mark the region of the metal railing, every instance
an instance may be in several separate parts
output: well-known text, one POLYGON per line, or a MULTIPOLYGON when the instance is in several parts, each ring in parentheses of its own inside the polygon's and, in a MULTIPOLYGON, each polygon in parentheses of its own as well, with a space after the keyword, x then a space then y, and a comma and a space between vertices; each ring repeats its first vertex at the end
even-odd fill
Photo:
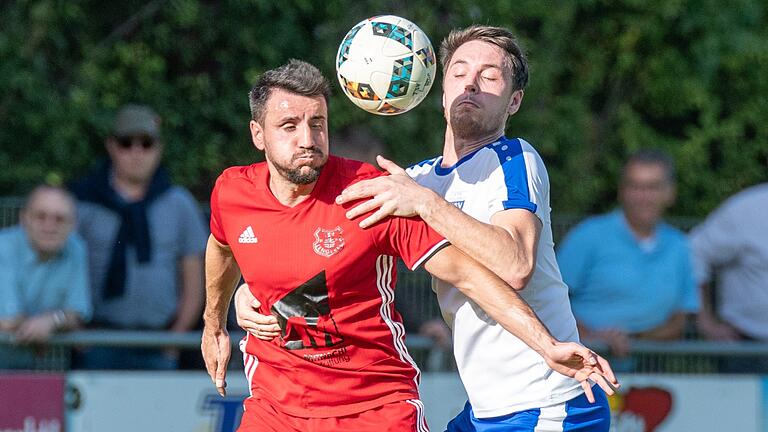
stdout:
MULTIPOLYGON (((665 342, 634 340, 631 345, 631 355, 627 358, 632 367, 622 372, 645 373, 719 373, 718 366, 721 359, 746 358, 768 359, 768 343, 758 342, 732 342, 728 343, 698 340, 665 342)), ((69 369, 70 350, 82 347, 105 346, 118 347, 171 348, 199 350, 201 337, 201 332, 191 332, 181 333, 158 331, 81 330, 55 335, 43 346, 37 347, 37 352, 48 358, 29 365, 29 369, 59 370, 61 371, 69 369)), ((451 353, 434 346, 429 338, 411 334, 406 337, 407 346, 422 369, 430 371, 440 371, 453 370, 455 367, 451 353)), ((236 355, 237 343, 245 334, 240 331, 231 331, 230 335, 233 348, 233 368, 241 366, 236 355)), ((590 348, 604 355, 610 355, 607 345, 598 342, 584 341, 590 348)), ((16 346, 12 336, 7 333, 0 333, 0 348, 16 346)))

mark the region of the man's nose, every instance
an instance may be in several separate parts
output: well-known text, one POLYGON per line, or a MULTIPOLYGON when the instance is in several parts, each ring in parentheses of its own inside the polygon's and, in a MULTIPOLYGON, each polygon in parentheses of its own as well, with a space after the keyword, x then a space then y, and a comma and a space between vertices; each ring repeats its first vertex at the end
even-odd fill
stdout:
POLYGON ((313 136, 312 129, 309 125, 305 125, 301 128, 301 132, 299 135, 298 143, 299 147, 304 148, 309 148, 314 147, 314 140, 313 136))

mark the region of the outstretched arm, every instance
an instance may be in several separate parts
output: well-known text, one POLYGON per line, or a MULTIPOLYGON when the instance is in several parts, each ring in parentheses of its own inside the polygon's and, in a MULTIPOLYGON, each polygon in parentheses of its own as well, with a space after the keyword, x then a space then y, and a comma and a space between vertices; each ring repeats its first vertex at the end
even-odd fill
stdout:
POLYGON ((392 174, 358 182, 346 188, 336 200, 338 204, 369 198, 347 212, 347 218, 353 219, 369 212, 374 212, 360 221, 360 226, 366 228, 389 216, 419 216, 432 228, 464 252, 498 275, 515 289, 524 289, 535 268, 536 249, 542 225, 538 217, 526 209, 511 209, 498 212, 492 216, 490 223, 484 223, 470 216, 429 189, 419 185, 408 176, 403 169, 381 156, 376 158, 380 166, 392 174))
POLYGON ((588 379, 594 381, 610 396, 618 384, 608 362, 587 348, 579 344, 570 342, 563 343, 556 340, 525 301, 501 279, 453 246, 448 246, 435 254, 424 265, 425 269, 438 278, 452 284, 473 301, 505 329, 516 336, 542 356, 552 369, 564 375, 577 379, 581 384, 589 400, 593 402, 594 398, 588 379))
POLYGON ((204 320, 201 348, 207 371, 215 385, 220 395, 224 396, 226 392, 226 371, 231 352, 230 338, 226 328, 226 322, 229 305, 237 282, 240 277, 240 270, 229 247, 220 243, 211 235, 207 244, 205 260, 206 286, 206 302, 203 316, 204 320))

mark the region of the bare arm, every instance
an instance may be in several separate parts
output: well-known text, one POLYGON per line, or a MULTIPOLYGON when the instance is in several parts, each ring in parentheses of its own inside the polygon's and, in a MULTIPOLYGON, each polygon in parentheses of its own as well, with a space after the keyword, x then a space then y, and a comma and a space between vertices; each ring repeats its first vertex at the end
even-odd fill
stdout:
POLYGON ((357 182, 344 190, 336 202, 340 204, 366 198, 371 198, 347 212, 347 218, 352 219, 374 210, 372 214, 360 222, 361 227, 369 227, 389 215, 402 216, 420 216, 430 226, 464 252, 498 275, 515 289, 524 289, 535 268, 536 251, 542 225, 540 220, 530 211, 523 209, 511 209, 496 213, 491 219, 490 224, 482 222, 468 215, 429 189, 421 186, 408 177, 404 170, 388 160, 378 156, 379 165, 393 175, 357 182))
POLYGON ((71 311, 56 310, 24 318, 18 320, 9 330, 14 331, 14 336, 16 340, 23 343, 44 342, 57 332, 71 330, 81 326, 82 322, 78 313, 71 311))
POLYGON ((229 247, 218 242, 214 237, 210 236, 207 244, 205 260, 206 287, 206 300, 204 314, 204 325, 201 348, 207 370, 218 391, 223 397, 226 393, 226 370, 231 352, 229 335, 226 328, 226 322, 229 305, 237 282, 240 276, 240 270, 229 247))
POLYGON ((589 328, 577 319, 577 326, 581 340, 594 341, 599 341, 607 343, 613 355, 620 357, 624 357, 630 354, 631 346, 631 342, 628 334, 622 330, 614 328, 599 329, 599 330, 589 328))
POLYGON ((700 283, 700 296, 702 304, 700 312, 697 315, 697 330, 708 339, 726 341, 733 341, 741 339, 738 331, 728 324, 718 319, 711 301, 712 297, 712 290, 711 283, 700 283))
POLYGON ((188 331, 194 328, 198 321, 202 307, 204 295, 203 280, 203 261, 201 257, 197 255, 190 255, 182 258, 180 263, 181 275, 181 282, 182 286, 177 313, 177 317, 171 327, 171 331, 179 332, 188 331))
POLYGON ((426 201, 419 213, 425 222, 465 253, 499 276, 516 290, 524 289, 531 277, 536 265, 536 251, 542 226, 541 221, 530 211, 523 209, 504 210, 493 215, 489 224, 477 220, 435 194, 435 200, 426 201))
POLYGON ((649 340, 666 341, 679 340, 683 338, 687 314, 683 312, 675 312, 665 322, 654 328, 632 335, 638 339, 649 340))
POLYGON ((606 361, 580 344, 559 342, 554 338, 525 301, 501 279, 453 246, 449 246, 439 251, 425 263, 425 269, 435 276, 453 285, 473 301, 505 329, 516 336, 542 356, 552 369, 562 374, 579 380, 590 401, 594 401, 587 378, 597 382, 609 395, 613 393, 613 386, 618 385, 611 369, 606 361))

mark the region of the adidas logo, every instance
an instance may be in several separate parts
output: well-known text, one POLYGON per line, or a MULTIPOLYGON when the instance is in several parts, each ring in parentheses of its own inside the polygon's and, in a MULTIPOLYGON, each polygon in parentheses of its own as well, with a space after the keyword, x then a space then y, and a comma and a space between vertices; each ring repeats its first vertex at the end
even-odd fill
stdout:
POLYGON ((248 226, 240 235, 238 241, 239 243, 254 244, 258 242, 258 240, 253 231, 252 227, 248 226))

